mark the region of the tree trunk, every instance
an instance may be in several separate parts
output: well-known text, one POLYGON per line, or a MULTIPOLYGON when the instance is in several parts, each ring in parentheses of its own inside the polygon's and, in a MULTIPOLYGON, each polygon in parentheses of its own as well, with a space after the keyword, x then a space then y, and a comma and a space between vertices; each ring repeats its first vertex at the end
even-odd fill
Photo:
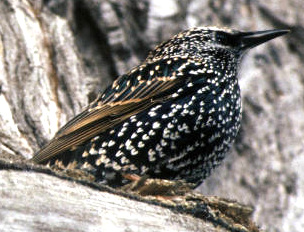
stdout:
POLYGON ((154 46, 178 32, 189 27, 204 25, 220 25, 242 30, 260 30, 273 28, 292 29, 290 34, 254 49, 245 57, 239 77, 243 103, 243 112, 242 128, 232 152, 226 160, 199 189, 203 194, 232 198, 244 204, 255 206, 254 219, 266 231, 303 231, 304 210, 300 203, 304 200, 304 176, 301 169, 304 165, 304 63, 304 15, 300 14, 304 10, 304 6, 301 0, 257 1, 168 0, 164 1, 150 0, 78 0, 74 1, 62 0, 1 0, 0 8, 0 158, 7 165, 2 165, 1 176, 1 212, 2 224, 6 230, 91 231, 114 228, 131 231, 196 231, 209 226, 205 231, 211 231, 215 224, 157 206, 128 199, 55 177, 36 172, 17 171, 8 168, 8 164, 19 161, 22 157, 29 158, 44 144, 48 141, 65 122, 83 109, 103 89, 114 79, 140 63, 154 46))

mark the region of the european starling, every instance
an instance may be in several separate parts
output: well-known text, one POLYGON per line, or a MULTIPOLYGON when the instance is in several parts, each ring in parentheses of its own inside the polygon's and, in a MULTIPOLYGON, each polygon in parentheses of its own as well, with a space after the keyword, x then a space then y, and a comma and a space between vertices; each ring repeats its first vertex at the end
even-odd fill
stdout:
POLYGON ((156 47, 148 56, 142 64, 134 68, 126 74, 120 76, 83 111, 60 129, 53 139, 31 159, 38 163, 74 168, 83 170, 94 176, 96 181, 116 187, 126 184, 125 174, 135 174, 139 176, 172 180, 183 180, 198 186, 222 160, 234 141, 240 127, 241 115, 241 101, 237 75, 240 60, 245 51, 260 44, 287 33, 289 30, 272 30, 252 32, 244 32, 228 29, 209 27, 197 27, 182 32, 156 47))

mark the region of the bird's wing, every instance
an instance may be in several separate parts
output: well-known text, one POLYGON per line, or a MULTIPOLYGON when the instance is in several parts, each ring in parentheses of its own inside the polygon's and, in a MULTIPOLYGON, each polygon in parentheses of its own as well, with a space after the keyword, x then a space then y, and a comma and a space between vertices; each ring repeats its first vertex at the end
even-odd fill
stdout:
MULTIPOLYGON (((132 116, 158 103, 162 102, 171 96, 171 94, 180 86, 181 78, 176 78, 176 72, 168 72, 166 76, 160 76, 137 81, 134 85, 125 86, 121 91, 113 92, 113 86, 107 89, 98 101, 93 102, 87 109, 78 115, 61 128, 53 139, 32 158, 33 162, 42 163, 67 150, 71 150, 86 141, 102 133, 127 119, 132 116)), ((152 68, 147 65, 141 71, 152 68)))

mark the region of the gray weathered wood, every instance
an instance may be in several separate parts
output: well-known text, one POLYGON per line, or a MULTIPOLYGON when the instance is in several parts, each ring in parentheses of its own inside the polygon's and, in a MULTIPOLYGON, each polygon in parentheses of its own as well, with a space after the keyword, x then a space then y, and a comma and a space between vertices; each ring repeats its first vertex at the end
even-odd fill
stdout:
POLYGON ((40 174, 31 172, 25 172, 5 170, 0 171, 0 193, 1 199, 0 208, 0 225, 1 231, 141 231, 154 232, 179 231, 227 231, 223 229, 215 229, 211 223, 196 219, 188 215, 177 214, 168 209, 140 202, 105 192, 98 191, 66 180, 62 180, 58 183, 58 178, 44 174, 40 174))

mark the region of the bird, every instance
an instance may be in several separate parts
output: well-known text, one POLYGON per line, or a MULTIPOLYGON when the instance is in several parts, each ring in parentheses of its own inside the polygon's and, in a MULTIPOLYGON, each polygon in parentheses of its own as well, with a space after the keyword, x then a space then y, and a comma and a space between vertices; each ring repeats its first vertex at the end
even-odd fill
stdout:
POLYGON ((172 181, 181 180, 192 184, 194 188, 201 184, 210 174, 213 169, 219 165, 226 155, 234 142, 240 128, 242 111, 240 89, 238 82, 238 73, 240 61, 245 53, 252 48, 289 32, 289 30, 281 29, 258 31, 241 31, 228 28, 214 27, 194 27, 179 33, 150 51, 144 62, 119 77, 101 93, 97 97, 89 106, 63 126, 52 139, 33 156, 32 161, 36 163, 85 171, 94 177, 94 181, 114 187, 121 187, 131 181, 124 176, 129 175, 145 176, 172 181))

